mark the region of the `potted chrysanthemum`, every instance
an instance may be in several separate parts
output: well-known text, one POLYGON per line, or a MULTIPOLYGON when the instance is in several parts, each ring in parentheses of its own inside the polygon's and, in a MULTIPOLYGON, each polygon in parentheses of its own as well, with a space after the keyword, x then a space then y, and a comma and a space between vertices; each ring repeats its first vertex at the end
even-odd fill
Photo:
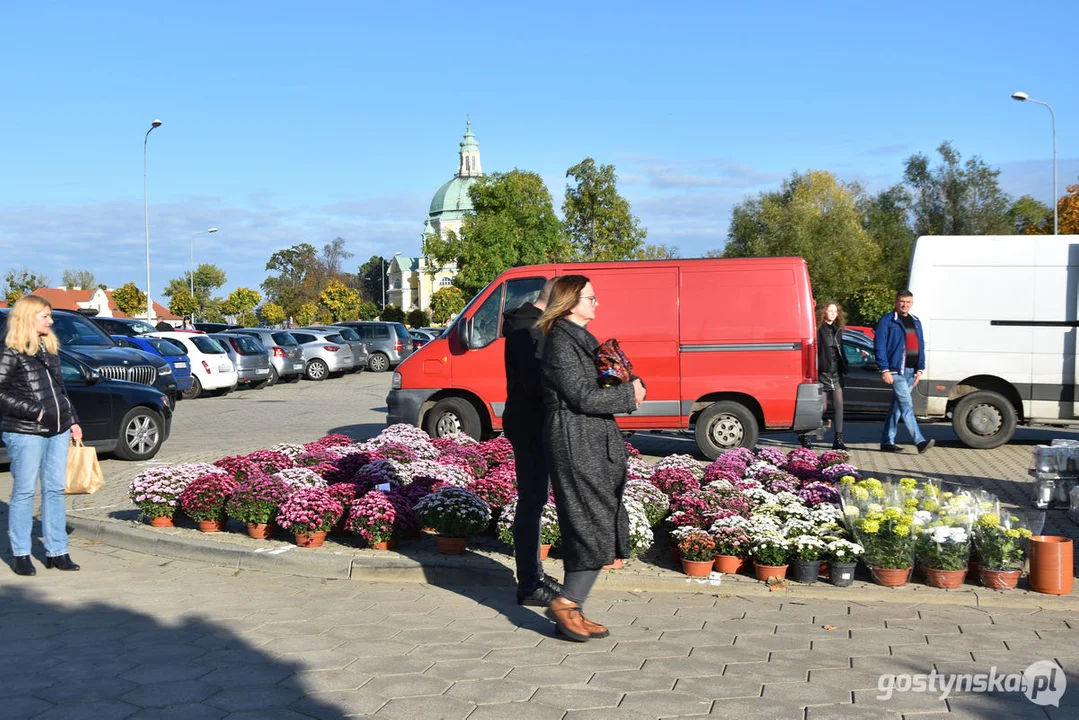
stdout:
POLYGON ((845 587, 852 584, 859 557, 863 554, 864 550, 860 544, 836 537, 827 543, 826 554, 828 565, 829 578, 833 585, 840 587, 845 587))
POLYGON ((307 487, 294 490, 288 499, 280 505, 277 522, 281 527, 294 533, 297 545, 303 547, 317 547, 322 545, 328 531, 340 517, 343 512, 343 505, 325 488, 307 487))
POLYGON ((246 524, 248 534, 253 538, 262 539, 271 537, 275 529, 275 521, 280 505, 287 500, 293 488, 278 478, 261 474, 257 474, 238 484, 237 488, 226 504, 227 515, 246 524))
POLYGON ((759 581, 766 582, 773 579, 781 580, 785 578, 788 567, 790 551, 790 542, 778 532, 765 530, 755 540, 752 550, 756 577, 759 581))
POLYGON ((396 508, 387 494, 381 491, 372 490, 351 502, 346 527, 350 532, 363 538, 371 549, 382 550, 393 549, 396 545, 394 530, 396 519, 396 508))
POLYGON ((180 505, 186 515, 197 522, 201 532, 221 532, 226 524, 225 506, 229 499, 237 489, 237 482, 228 474, 216 472, 203 475, 190 482, 180 495, 180 505))
POLYGON ((170 527, 174 525, 173 518, 180 509, 180 495, 190 482, 199 477, 209 473, 225 473, 223 469, 204 463, 187 463, 176 466, 153 467, 142 471, 133 478, 129 486, 129 497, 154 527, 170 527))
POLYGON ((683 534, 678 542, 678 546, 683 573, 691 577, 708 577, 713 569, 716 545, 714 540, 708 531, 695 528, 683 534))
POLYGON ((420 499, 415 508, 417 519, 422 526, 433 528, 437 534, 435 538, 439 551, 445 554, 459 554, 463 552, 470 537, 481 532, 488 526, 491 516, 490 506, 480 498, 466 489, 450 486, 443 486, 434 492, 420 499))

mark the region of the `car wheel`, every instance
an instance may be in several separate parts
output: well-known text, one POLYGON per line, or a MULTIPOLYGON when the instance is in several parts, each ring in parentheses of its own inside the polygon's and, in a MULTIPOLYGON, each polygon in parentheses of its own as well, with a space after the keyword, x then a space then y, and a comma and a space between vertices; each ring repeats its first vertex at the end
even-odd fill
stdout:
POLYGON ((307 364, 305 372, 308 379, 314 381, 323 381, 329 374, 327 365, 324 361, 317 359, 313 359, 307 364))
POLYGON ((121 423, 118 440, 115 452, 122 459, 134 461, 142 461, 151 459, 157 454, 163 441, 163 421, 157 413, 145 407, 136 407, 129 411, 124 417, 121 423))
POLYGON ((715 460, 722 452, 738 447, 754 448, 757 441, 759 432, 757 420, 748 409, 739 403, 731 401, 720 401, 712 404, 699 415, 695 423, 695 438, 699 449, 707 458, 715 460))
POLYGON ((190 400, 198 398, 202 394, 203 390, 201 383, 197 376, 192 378, 193 382, 191 387, 182 393, 182 398, 185 400, 190 400))
POLYGON ((963 397, 956 406, 953 415, 953 428, 960 441, 968 447, 978 449, 993 449, 1006 443, 1013 437, 1018 419, 1014 406, 1001 394, 990 391, 977 391, 963 397))
POLYGON ((432 437, 441 437, 456 432, 462 432, 477 440, 480 439, 481 425, 479 416, 472 404, 460 397, 447 397, 437 402, 431 410, 425 416, 424 423, 426 432, 432 437))
POLYGON ((368 369, 374 372, 384 372, 388 370, 390 365, 388 357, 382 353, 373 353, 368 360, 368 369))
POLYGON ((270 377, 267 383, 268 386, 272 386, 277 384, 281 379, 278 373, 275 368, 271 365, 270 372, 270 377))

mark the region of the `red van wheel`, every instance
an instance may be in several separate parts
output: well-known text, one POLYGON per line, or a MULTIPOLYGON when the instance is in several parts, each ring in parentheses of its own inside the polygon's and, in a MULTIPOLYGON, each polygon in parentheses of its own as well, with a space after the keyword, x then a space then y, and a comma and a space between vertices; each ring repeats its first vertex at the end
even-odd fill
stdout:
POLYGON ((479 416, 474 407, 465 398, 455 397, 447 397, 438 401, 425 417, 424 422, 426 432, 433 437, 440 437, 457 432, 462 432, 478 440, 481 433, 481 424, 479 416))
POLYGON ((738 447, 752 448, 756 445, 759 431, 758 424, 753 414, 741 404, 731 401, 721 401, 712 404, 698 416, 695 425, 695 437, 699 450, 710 459, 716 459, 722 452, 738 447))

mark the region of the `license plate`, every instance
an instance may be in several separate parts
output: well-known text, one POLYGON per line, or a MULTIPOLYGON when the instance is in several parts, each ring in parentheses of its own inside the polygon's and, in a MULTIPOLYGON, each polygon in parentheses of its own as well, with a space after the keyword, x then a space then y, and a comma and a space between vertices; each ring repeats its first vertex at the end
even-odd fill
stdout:
POLYGON ((187 368, 188 366, 186 362, 176 362, 174 366, 176 368, 187 368))
POLYGON ((232 369, 231 365, 225 364, 221 364, 223 365, 219 365, 219 372, 230 372, 233 370, 232 369))
POLYGON ((293 365, 293 369, 296 370, 303 370, 304 368, 304 364, 302 363, 294 363, 293 365))
POLYGON ((269 369, 263 368, 259 368, 255 370, 257 375, 262 375, 269 374, 269 369))

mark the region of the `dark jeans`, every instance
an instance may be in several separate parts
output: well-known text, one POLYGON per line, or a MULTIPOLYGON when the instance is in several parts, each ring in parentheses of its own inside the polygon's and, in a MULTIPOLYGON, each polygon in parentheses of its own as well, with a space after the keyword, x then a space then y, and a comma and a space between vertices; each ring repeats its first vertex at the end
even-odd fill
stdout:
POLYGON ((517 433, 510 440, 514 450, 518 491, 516 511, 513 525, 514 547, 518 583, 521 588, 531 589, 537 585, 543 576, 543 568, 540 559, 540 518, 550 492, 550 482, 542 442, 542 431, 537 427, 534 432, 528 431, 517 433))

